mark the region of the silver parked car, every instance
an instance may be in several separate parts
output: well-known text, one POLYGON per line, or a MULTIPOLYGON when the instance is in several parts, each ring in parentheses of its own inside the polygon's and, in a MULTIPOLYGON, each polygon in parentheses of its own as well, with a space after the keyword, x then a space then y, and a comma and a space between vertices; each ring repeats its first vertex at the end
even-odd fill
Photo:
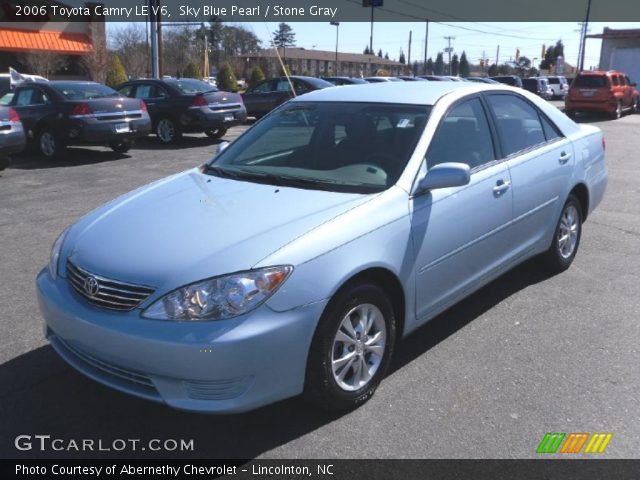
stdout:
POLYGON ((386 82, 350 88, 327 88, 299 96, 278 107, 205 164, 131 192, 86 215, 62 233, 53 246, 49 266, 38 274, 37 289, 47 337, 60 356, 81 372, 116 389, 181 409, 212 412, 244 411, 300 394, 326 409, 355 408, 370 398, 383 378, 400 339, 523 260, 538 255, 554 273, 568 269, 578 252, 583 223, 602 199, 607 181, 602 133, 594 126, 577 124, 542 99, 523 90, 504 86, 463 82, 386 82))

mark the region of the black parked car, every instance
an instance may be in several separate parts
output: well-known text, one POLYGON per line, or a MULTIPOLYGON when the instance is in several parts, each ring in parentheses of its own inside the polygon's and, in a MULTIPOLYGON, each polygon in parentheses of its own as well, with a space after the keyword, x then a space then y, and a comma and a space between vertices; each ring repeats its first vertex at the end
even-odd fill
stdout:
POLYGON ((428 80, 419 76, 398 75, 397 75, 396 78, 397 78, 404 81, 428 81, 428 80))
POLYGON ((521 78, 517 76, 493 76, 495 77, 490 77, 491 79, 504 84, 509 85, 514 87, 523 88, 523 83, 521 78))
POLYGON ((527 78, 522 80, 523 86, 524 89, 533 93, 547 100, 551 99, 553 95, 551 90, 549 87, 547 80, 542 78, 533 77, 531 78, 527 78))
POLYGON ((93 144, 104 144, 110 146, 116 152, 123 153, 129 150, 134 139, 148 134, 150 130, 150 121, 144 102, 137 100, 122 98, 115 90, 95 82, 75 81, 52 81, 39 83, 26 83, 22 84, 6 95, 3 99, 10 98, 8 105, 14 108, 18 113, 27 137, 27 144, 35 144, 42 155, 48 158, 60 157, 68 145, 93 144))
POLYGON ((153 130, 162 143, 167 144, 177 142, 184 133, 203 133, 212 138, 221 138, 230 127, 241 124, 246 120, 246 110, 240 95, 236 93, 223 91, 206 82, 191 78, 167 78, 165 79, 144 79, 124 83, 116 87, 121 94, 133 98, 144 100, 148 108, 153 130))
POLYGON ((336 86, 350 85, 359 84, 365 84, 370 83, 362 78, 357 77, 336 76, 332 77, 322 77, 322 79, 336 86))
POLYGON ((432 75, 419 75, 418 78, 429 81, 453 81, 449 78, 444 76, 432 75))
POLYGON ((24 149, 26 140, 22 124, 18 114, 14 108, 0 106, 0 170, 5 169, 9 162, 9 155, 20 152, 24 149))
MULTIPOLYGON (((293 97, 290 84, 286 77, 279 77, 265 80, 248 89, 243 95, 244 102, 247 110, 248 115, 258 118, 264 116, 276 107, 293 97)), ((303 76, 289 76, 290 80, 296 95, 300 95, 311 91, 335 86, 331 83, 319 78, 303 76)))

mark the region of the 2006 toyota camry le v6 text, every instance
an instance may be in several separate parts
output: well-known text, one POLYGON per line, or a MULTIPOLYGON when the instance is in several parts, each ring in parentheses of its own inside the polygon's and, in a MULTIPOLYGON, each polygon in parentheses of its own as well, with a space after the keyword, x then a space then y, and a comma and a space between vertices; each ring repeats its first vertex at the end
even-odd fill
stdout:
POLYGON ((111 387, 181 409, 211 412, 240 412, 300 394, 326 409, 350 409, 370 398, 386 372, 399 339, 499 275, 529 257, 540 255, 553 272, 569 268, 579 247, 582 224, 602 199, 607 181, 602 132, 593 126, 579 125, 537 96, 501 85, 442 82, 389 82, 315 91, 293 99, 266 116, 206 164, 137 189, 93 211, 65 230, 53 245, 49 264, 37 277, 37 289, 47 337, 59 355, 79 371, 111 387))

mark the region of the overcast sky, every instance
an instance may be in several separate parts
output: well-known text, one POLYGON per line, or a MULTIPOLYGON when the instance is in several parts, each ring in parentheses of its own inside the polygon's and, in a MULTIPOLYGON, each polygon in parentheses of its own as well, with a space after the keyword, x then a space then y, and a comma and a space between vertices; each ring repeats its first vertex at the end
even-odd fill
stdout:
MULTIPOLYGON (((565 55, 567 62, 576 66, 579 44, 579 23, 565 22, 535 23, 531 22, 488 23, 472 22, 447 22, 446 25, 430 22, 427 54, 433 58, 448 45, 445 36, 455 37, 451 44, 455 53, 466 52, 470 61, 477 63, 484 53, 491 61, 495 63, 497 46, 500 45, 500 63, 514 58, 518 47, 521 54, 539 62, 543 44, 550 45, 561 39, 565 45, 565 55)), ((412 31, 411 61, 424 59, 425 22, 382 22, 374 24, 373 41, 374 52, 381 49, 392 58, 398 58, 401 48, 408 56, 409 31, 412 31)), ((336 44, 336 27, 326 22, 289 23, 296 35, 296 46, 334 51, 336 44)), ((370 26, 369 22, 342 22, 339 27, 339 51, 361 53, 365 46, 369 44, 370 26)), ((242 24, 256 34, 263 42, 263 47, 269 44, 269 33, 277 29, 277 23, 252 22, 242 24)), ((589 39, 587 42, 585 68, 598 65, 601 40, 589 39)), ((590 33, 600 33, 605 26, 613 28, 640 28, 639 22, 611 23, 591 22, 590 33)), ((123 27, 122 23, 109 23, 109 31, 123 27)))

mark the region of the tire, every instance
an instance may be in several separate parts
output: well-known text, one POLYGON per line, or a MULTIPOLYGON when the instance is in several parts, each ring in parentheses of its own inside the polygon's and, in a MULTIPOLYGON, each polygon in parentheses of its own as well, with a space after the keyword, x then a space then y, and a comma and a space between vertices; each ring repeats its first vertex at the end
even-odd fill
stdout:
POLYGON ((623 109, 623 105, 621 100, 620 99, 617 103, 616 109, 615 110, 612 114, 612 118, 615 119, 619 119, 622 117, 623 109))
POLYGON ((220 128, 205 130, 204 132, 209 138, 216 139, 222 138, 227 132, 228 129, 225 127, 218 127, 220 128))
POLYGON ((123 141, 111 142, 110 141, 109 146, 114 152, 119 153, 125 153, 129 151, 133 145, 133 142, 130 140, 121 140, 123 141))
POLYGON ((640 113, 640 97, 636 97, 633 104, 632 112, 635 113, 640 113))
POLYGON ((375 284, 366 283, 349 287, 338 293, 329 303, 316 329, 310 350, 307 364, 304 396, 306 400, 325 410, 334 411, 351 410, 361 405, 371 398, 386 373, 392 357, 396 336, 396 321, 392 305, 385 291, 375 284), (351 324, 351 330, 344 325, 351 324), (368 322, 370 330, 365 330, 368 322), (336 359, 345 361, 335 363, 336 359))
POLYGON ((570 119, 574 120, 576 117, 576 112, 571 110, 567 111, 565 111, 565 113, 570 119))
POLYGON ((576 256, 580 242, 582 230, 582 207, 577 197, 571 194, 563 207, 560 217, 557 222, 552 243, 548 251, 544 254, 544 258, 547 268, 550 273, 559 273, 568 269, 576 256))
POLYGON ((49 127, 45 127, 40 130, 37 136, 37 147, 41 156, 48 159, 57 159, 61 157, 66 150, 66 146, 53 132, 49 127))
POLYGON ((182 132, 179 126, 170 118, 164 117, 159 120, 156 126, 155 132, 157 136, 161 143, 166 145, 175 143, 179 141, 182 136, 182 132))

